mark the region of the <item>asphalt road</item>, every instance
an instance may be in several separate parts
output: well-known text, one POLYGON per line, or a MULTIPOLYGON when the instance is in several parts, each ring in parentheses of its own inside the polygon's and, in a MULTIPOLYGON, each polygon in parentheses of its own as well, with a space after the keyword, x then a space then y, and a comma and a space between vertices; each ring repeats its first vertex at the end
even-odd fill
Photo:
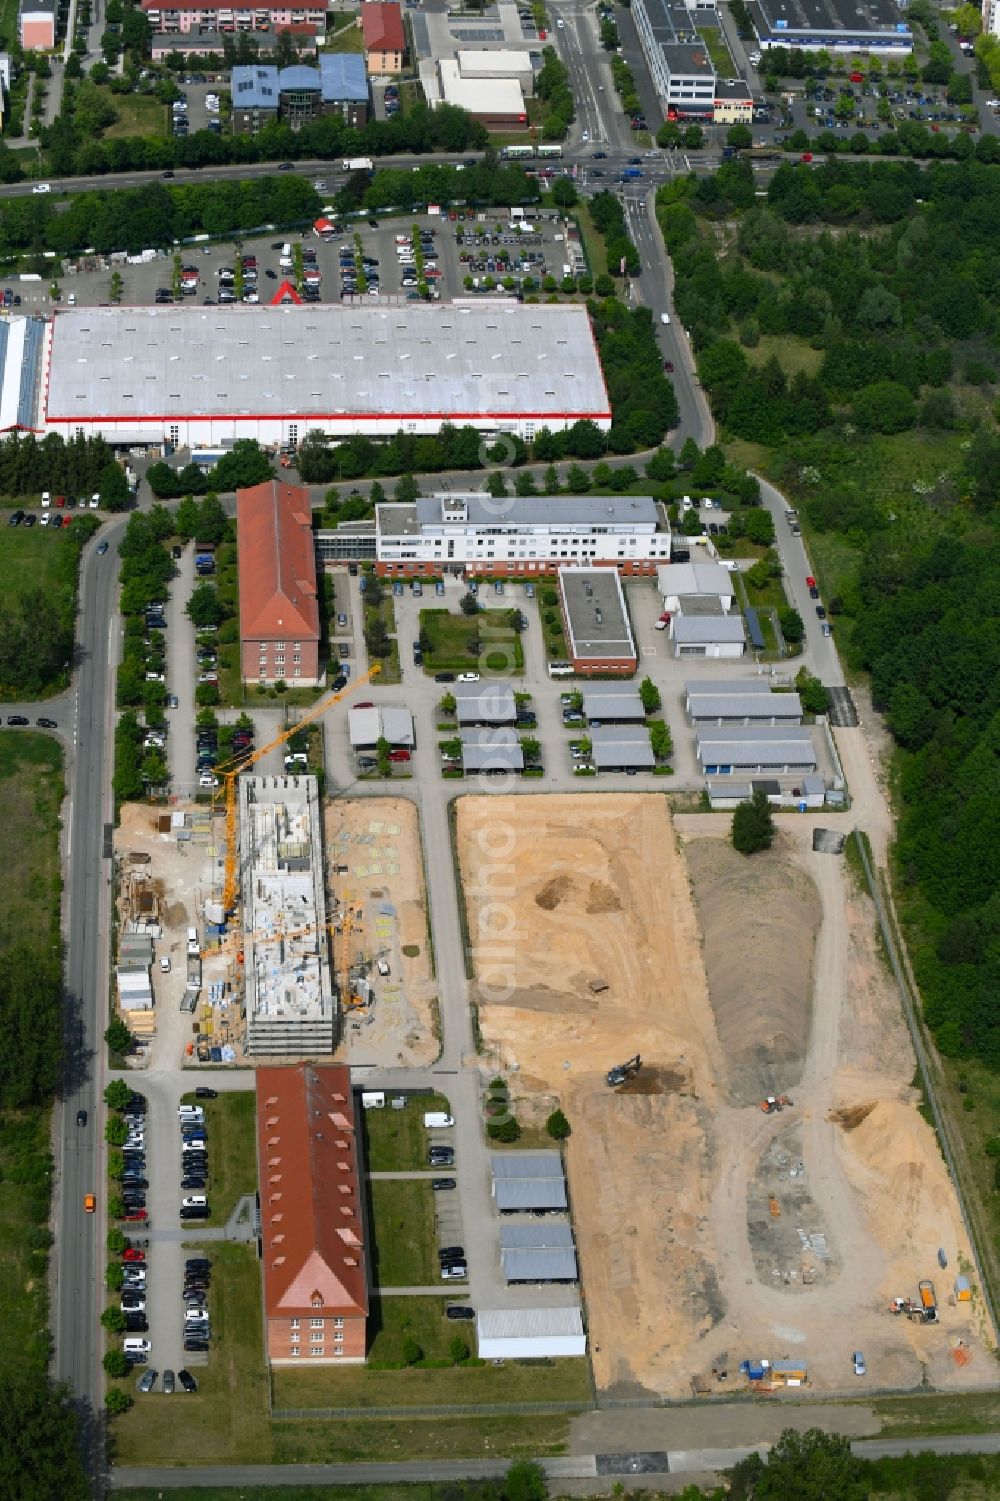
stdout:
MULTIPOLYGON (((699 1449, 611 1455, 572 1455, 539 1461, 551 1480, 581 1480, 641 1474, 647 1484, 657 1475, 709 1475, 734 1464, 753 1451, 750 1447, 734 1449, 699 1449)), ((340 1465, 295 1465, 294 1478, 296 1485, 339 1486, 484 1479, 504 1475, 509 1462, 499 1459, 340 1465)), ((280 1486, 289 1484, 289 1469, 281 1466, 229 1466, 222 1472, 211 1467, 191 1467, 175 1470, 150 1467, 130 1467, 117 1470, 111 1476, 111 1488, 144 1487, 170 1489, 205 1486, 280 1486)), ((851 1447, 857 1457, 871 1460, 922 1452, 937 1454, 1000 1453, 1000 1433, 985 1434, 893 1440, 854 1440, 851 1447)))
MULTIPOLYGON (((104 857, 104 828, 111 820, 112 714, 111 634, 117 620, 115 551, 101 558, 91 542, 82 562, 73 737, 68 756, 69 815, 65 854, 66 898, 64 908, 67 1052, 63 1095, 57 1104, 58 1140, 54 1213, 57 1229, 54 1259, 55 1377, 68 1383, 78 1401, 95 1462, 98 1458, 99 1428, 91 1419, 103 1400, 99 1315, 103 1300, 103 1230, 106 1206, 99 1201, 104 1184, 101 1091, 103 1079, 102 1051, 107 1009, 107 947, 110 863, 104 857), (98 1213, 86 1216, 82 1202, 87 1192, 98 1193, 98 1213), (88 1111, 88 1126, 78 1127, 75 1118, 79 1109, 88 1111)), ((115 548, 125 526, 124 519, 105 528, 100 535, 115 548)))

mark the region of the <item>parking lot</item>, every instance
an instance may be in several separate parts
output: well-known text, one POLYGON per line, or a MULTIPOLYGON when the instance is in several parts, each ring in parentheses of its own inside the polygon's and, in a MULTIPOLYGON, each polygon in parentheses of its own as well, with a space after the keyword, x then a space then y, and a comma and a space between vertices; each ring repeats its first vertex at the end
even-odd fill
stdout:
MULTIPOLYGON (((471 211, 439 215, 404 215, 340 224, 331 238, 323 240, 310 230, 209 245, 185 245, 179 252, 182 301, 195 305, 243 302, 268 304, 285 281, 299 285, 306 300, 328 302, 357 297, 418 297, 421 280, 440 299, 518 291, 527 277, 529 292, 548 274, 560 281, 568 266, 576 273, 578 263, 560 215, 548 212, 527 221, 530 228, 515 228, 505 210, 482 214, 471 211)), ((171 304, 176 300, 174 256, 162 250, 141 263, 95 258, 68 267, 63 289, 64 300, 78 306, 109 305, 112 293, 111 275, 118 273, 121 305, 171 304)))

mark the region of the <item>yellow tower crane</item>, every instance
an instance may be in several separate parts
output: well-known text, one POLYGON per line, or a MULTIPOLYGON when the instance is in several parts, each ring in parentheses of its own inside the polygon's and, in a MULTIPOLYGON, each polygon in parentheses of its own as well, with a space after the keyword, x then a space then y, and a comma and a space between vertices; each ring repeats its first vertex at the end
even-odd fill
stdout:
POLYGON ((268 753, 284 744, 303 728, 321 717, 335 704, 345 698, 358 687, 376 677, 382 668, 377 663, 345 688, 322 699, 300 719, 269 742, 235 764, 217 769, 223 783, 212 800, 225 799, 225 873, 223 891, 223 909, 227 915, 233 911, 238 891, 237 872, 237 844, 236 790, 238 777, 268 753))

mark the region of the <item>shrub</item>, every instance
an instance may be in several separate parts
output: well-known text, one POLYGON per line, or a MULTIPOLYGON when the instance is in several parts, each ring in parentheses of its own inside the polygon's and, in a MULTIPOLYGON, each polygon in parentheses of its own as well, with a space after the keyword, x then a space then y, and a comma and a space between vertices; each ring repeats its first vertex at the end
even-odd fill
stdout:
POLYGON ((546 1122, 546 1130, 550 1137, 557 1141, 565 1140, 571 1133, 570 1123, 561 1109, 557 1108, 549 1116, 546 1122))

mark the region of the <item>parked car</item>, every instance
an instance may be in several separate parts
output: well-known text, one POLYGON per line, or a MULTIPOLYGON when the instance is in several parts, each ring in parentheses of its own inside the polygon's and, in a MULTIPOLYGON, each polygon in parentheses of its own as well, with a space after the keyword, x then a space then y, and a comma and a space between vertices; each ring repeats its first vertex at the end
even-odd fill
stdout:
POLYGON ((185 1393, 192 1393, 196 1392, 198 1388, 196 1379, 192 1375, 187 1369, 180 1369, 177 1373, 177 1379, 185 1393))
POLYGON ((137 1390, 142 1393, 148 1393, 152 1391, 157 1380, 158 1372, 152 1368, 148 1368, 139 1379, 137 1383, 137 1390))
POLYGON ((466 1304, 460 1304, 458 1305, 447 1305, 446 1310, 446 1318, 453 1321, 470 1321, 475 1319, 475 1309, 466 1304))
POLYGON ((453 1190, 457 1187, 455 1178, 437 1178, 431 1181, 432 1191, 444 1191, 453 1190))

